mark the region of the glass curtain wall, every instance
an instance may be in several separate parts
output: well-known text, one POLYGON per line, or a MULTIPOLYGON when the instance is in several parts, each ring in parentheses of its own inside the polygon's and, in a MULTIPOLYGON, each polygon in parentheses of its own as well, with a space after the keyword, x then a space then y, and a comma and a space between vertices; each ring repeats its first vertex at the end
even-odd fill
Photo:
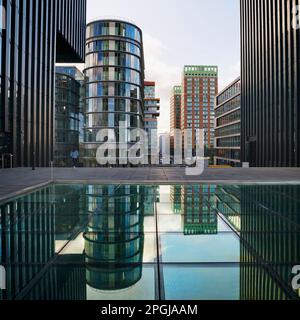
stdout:
MULTIPOLYGON (((126 129, 129 129, 124 142, 128 148, 137 142, 137 139, 131 137, 130 132, 134 129, 144 129, 144 113, 143 109, 144 87, 144 63, 142 33, 138 27, 129 23, 121 21, 117 21, 104 20, 90 23, 87 27, 86 60, 86 67, 84 72, 86 79, 86 99, 85 110, 84 155, 83 160, 85 166, 98 166, 99 164, 96 160, 97 148, 107 141, 107 137, 103 138, 97 139, 97 135, 101 129, 112 129, 115 136, 114 145, 118 150, 119 136, 119 122, 125 122, 126 129)), ((116 165, 120 165, 120 153, 116 150, 116 165)), ((128 156, 122 155, 123 158, 128 156)))

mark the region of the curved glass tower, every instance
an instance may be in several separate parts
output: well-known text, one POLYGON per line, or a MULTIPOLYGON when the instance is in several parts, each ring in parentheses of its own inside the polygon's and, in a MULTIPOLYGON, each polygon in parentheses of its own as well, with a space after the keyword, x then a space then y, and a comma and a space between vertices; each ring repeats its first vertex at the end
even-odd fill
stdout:
MULTIPOLYGON (((107 138, 102 138, 96 137, 100 129, 113 129, 115 134, 115 142, 119 144, 119 123, 124 122, 127 129, 134 129, 139 128, 144 129, 144 113, 143 109, 144 87, 144 62, 142 32, 138 27, 128 22, 113 20, 100 20, 88 24, 87 29, 86 60, 86 67, 84 71, 86 77, 87 85, 85 113, 85 148, 84 161, 86 166, 93 166, 97 165, 96 158, 97 148, 107 141, 107 138)), ((127 133, 124 141, 129 147, 137 141, 130 138, 130 133, 127 133)), ((116 148, 116 165, 120 164, 118 148, 116 148)))

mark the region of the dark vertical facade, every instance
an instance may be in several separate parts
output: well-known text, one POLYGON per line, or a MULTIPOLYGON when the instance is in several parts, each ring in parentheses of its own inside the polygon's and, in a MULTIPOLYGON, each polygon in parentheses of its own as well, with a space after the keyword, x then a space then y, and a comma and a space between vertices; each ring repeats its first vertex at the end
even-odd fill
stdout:
POLYGON ((83 62, 85 51, 85 33, 86 1, 82 0, 16 0, 12 1, 2 0, 6 15, 6 23, 5 28, 1 29, 0 45, 1 55, 0 136, 0 156, 4 153, 11 153, 14 157, 14 166, 29 166, 34 163, 38 166, 48 166, 53 157, 54 139, 54 109, 55 77, 55 62, 83 62))
POLYGON ((86 26, 86 0, 56 0, 57 10, 57 24, 56 28, 57 32, 57 39, 56 52, 57 62, 65 63, 74 62, 79 63, 84 62, 85 52, 86 26))
POLYGON ((242 86, 241 95, 242 123, 242 162, 249 162, 251 166, 262 167, 266 166, 277 167, 294 167, 300 165, 300 152, 299 148, 300 130, 300 120, 299 113, 300 93, 299 89, 300 77, 300 31, 296 24, 296 7, 300 4, 300 0, 265 0, 261 1, 247 0, 241 0, 241 56, 242 60, 241 79, 242 86))

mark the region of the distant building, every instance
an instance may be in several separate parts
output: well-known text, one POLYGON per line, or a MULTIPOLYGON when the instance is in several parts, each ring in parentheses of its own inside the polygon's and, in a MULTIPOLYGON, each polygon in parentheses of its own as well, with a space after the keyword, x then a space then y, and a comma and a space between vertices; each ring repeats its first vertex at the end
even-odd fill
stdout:
POLYGON ((170 132, 172 137, 175 128, 176 129, 181 129, 181 112, 182 104, 181 106, 182 100, 182 87, 180 86, 174 86, 171 93, 170 106, 170 132))
POLYGON ((214 104, 216 95, 218 91, 218 66, 185 66, 183 72, 182 87, 181 130, 190 129, 194 130, 193 131, 192 143, 194 150, 196 146, 196 129, 204 129, 204 142, 206 149, 212 149, 214 145, 214 104))
POLYGON ((80 71, 77 67, 73 66, 57 66, 56 68, 57 72, 69 74, 72 77, 78 82, 80 83, 80 91, 79 112, 79 146, 80 160, 81 162, 81 158, 84 154, 84 133, 85 121, 84 117, 86 98, 86 80, 82 71, 80 71))
POLYGON ((241 166, 241 145, 240 141, 241 133, 241 119, 240 96, 240 89, 241 87, 240 78, 235 80, 222 91, 218 95, 216 99, 215 114, 216 119, 215 122, 215 148, 216 150, 215 165, 229 165, 235 167, 241 166))
POLYGON ((170 132, 171 136, 170 139, 171 159, 172 163, 174 162, 175 146, 175 130, 181 130, 181 124, 182 92, 182 87, 180 86, 174 86, 171 92, 170 105, 170 132))
POLYGON ((163 133, 159 135, 159 152, 160 164, 170 164, 170 133, 163 133))
POLYGON ((63 65, 57 65, 56 68, 56 73, 60 73, 65 74, 70 76, 74 79, 78 81, 83 81, 84 79, 83 73, 75 66, 63 65))
POLYGON ((55 166, 66 166, 71 164, 70 154, 73 149, 79 150, 80 134, 82 131, 83 122, 84 82, 83 74, 75 67, 56 67, 56 96, 55 111, 56 109, 55 118, 55 149, 54 158, 55 166))
POLYGON ((158 147, 158 131, 157 133, 158 125, 158 118, 160 114, 160 99, 156 98, 155 89, 155 82, 149 82, 145 81, 144 84, 144 103, 145 125, 145 129, 148 135, 149 149, 149 159, 151 155, 151 149, 154 153, 154 156, 157 155, 158 147))

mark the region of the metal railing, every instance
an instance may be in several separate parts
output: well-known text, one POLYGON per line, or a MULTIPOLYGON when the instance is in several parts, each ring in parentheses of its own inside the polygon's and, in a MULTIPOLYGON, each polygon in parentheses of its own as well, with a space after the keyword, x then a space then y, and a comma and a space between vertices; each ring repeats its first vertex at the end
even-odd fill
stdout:
POLYGON ((6 157, 10 157, 10 168, 13 168, 13 154, 7 153, 3 154, 2 155, 2 169, 6 168, 5 167, 5 161, 6 157))

